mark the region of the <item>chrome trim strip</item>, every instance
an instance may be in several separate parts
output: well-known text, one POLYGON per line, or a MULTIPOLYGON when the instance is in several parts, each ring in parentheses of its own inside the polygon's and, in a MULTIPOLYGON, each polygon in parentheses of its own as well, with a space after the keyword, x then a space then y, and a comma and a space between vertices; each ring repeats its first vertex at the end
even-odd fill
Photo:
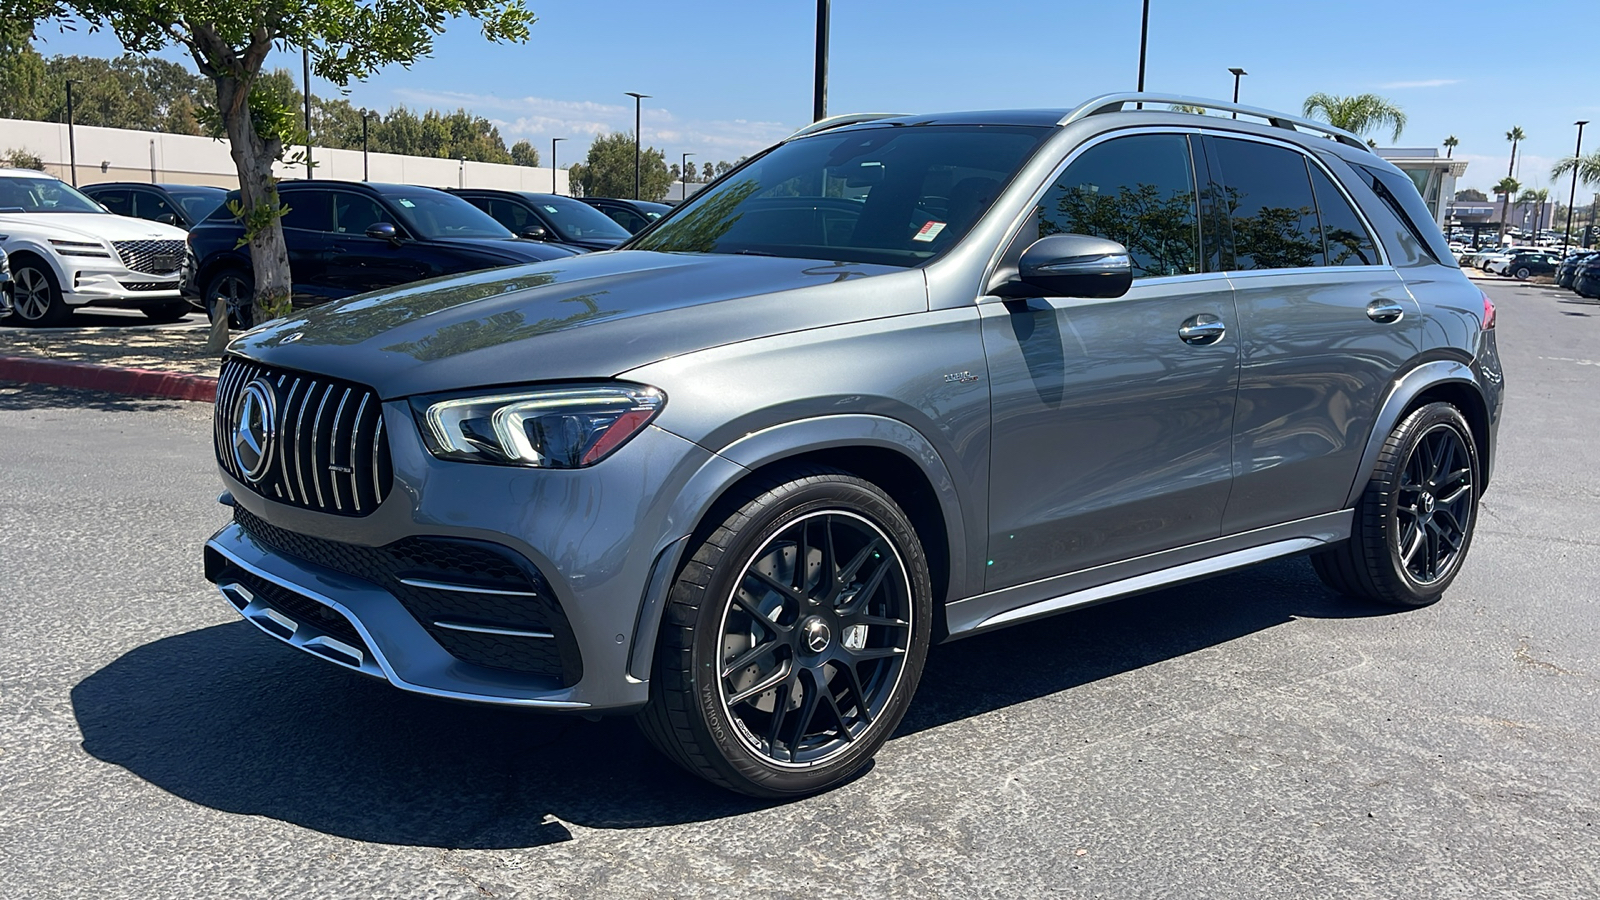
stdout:
MULTIPOLYGON (((290 480, 287 459, 287 446, 289 442, 285 440, 279 440, 280 464, 280 477, 291 502, 301 502, 296 499, 290 480)), ((292 407, 294 395, 299 388, 302 380, 300 377, 296 377, 284 403, 284 420, 280 428, 280 434, 286 434, 290 408, 292 407)))
POLYGON ((551 639, 555 637, 553 633, 519 630, 499 627, 471 625, 441 621, 434 621, 434 625, 441 628, 457 631, 517 637, 551 639))
POLYGON ((304 485, 303 470, 303 454, 301 450, 301 438, 304 414, 309 404, 309 400, 317 383, 314 379, 310 379, 297 415, 294 434, 294 438, 296 462, 296 476, 301 495, 305 500, 306 505, 309 506, 310 496, 304 485))
MULTIPOLYGON (((298 649, 307 651, 375 678, 386 680, 385 672, 361 650, 324 633, 313 624, 299 621, 277 611, 242 584, 230 581, 218 584, 220 591, 244 618, 264 632, 298 649)), ((304 595, 303 591, 296 589, 296 593, 304 595)))
POLYGON ((354 422, 351 429, 348 459, 350 466, 350 484, 354 508, 357 513, 363 512, 359 494, 359 483, 354 462, 358 448, 358 439, 364 414, 372 395, 370 392, 365 392, 359 405, 354 415, 354 422))
POLYGON ((330 382, 324 389, 314 420, 311 435, 310 460, 313 470, 313 482, 320 510, 326 510, 326 502, 323 494, 320 475, 317 468, 318 462, 318 449, 320 441, 320 425, 334 385, 330 382))
POLYGON ((413 587, 464 593, 503 596, 540 597, 537 592, 500 590, 421 579, 401 578, 400 583, 413 587))
POLYGON ((327 472, 336 510, 342 512, 343 508, 339 490, 337 474, 333 467, 337 465, 336 454, 340 427, 343 412, 346 407, 352 389, 347 387, 344 391, 335 413, 335 417, 330 426, 330 442, 328 466, 327 472))
POLYGON ((381 502, 382 493, 379 466, 382 443, 382 437, 384 424, 383 413, 380 405, 377 423, 373 438, 372 461, 372 472, 374 495, 381 502))

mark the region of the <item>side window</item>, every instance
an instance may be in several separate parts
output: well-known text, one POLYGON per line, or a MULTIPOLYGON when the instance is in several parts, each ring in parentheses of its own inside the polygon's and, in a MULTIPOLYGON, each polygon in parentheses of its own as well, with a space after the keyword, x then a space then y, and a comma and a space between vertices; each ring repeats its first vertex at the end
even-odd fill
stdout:
POLYGON ((1411 179, 1403 174, 1362 165, 1357 168, 1366 174, 1373 191, 1393 212, 1436 261, 1451 266, 1457 265, 1439 228, 1411 179))
POLYGON ((504 200, 491 200, 488 211, 491 216, 515 234, 520 234, 524 229, 533 225, 542 225, 542 223, 533 220, 528 211, 519 204, 504 200))
POLYGON ((94 193, 93 198, 112 212, 119 215, 128 216, 133 215, 129 192, 125 190, 109 190, 94 193))
POLYGON ((1327 266, 1376 265, 1380 262, 1374 239, 1350 204, 1319 166, 1310 165, 1311 178, 1319 212, 1327 266))
POLYGON ((349 236, 365 236, 367 229, 376 224, 387 223, 400 227, 396 221, 380 203, 368 196, 340 191, 333 194, 334 204, 334 233, 349 236))
POLYGON ((160 195, 150 191, 139 190, 131 192, 133 201, 133 214, 138 218, 154 221, 158 219, 163 215, 176 215, 176 211, 160 195))
POLYGON ((644 218, 624 208, 616 207, 606 207, 602 211, 625 228, 631 233, 636 233, 648 223, 644 218))
POLYGON ((1252 141, 1213 138, 1207 143, 1220 165, 1224 184, 1224 213, 1231 223, 1235 258, 1234 271, 1324 266, 1324 247, 1306 161, 1302 154, 1292 150, 1252 141))
POLYGON ((318 190, 303 190, 284 196, 281 201, 288 209, 281 220, 283 228, 288 228, 322 232, 329 232, 333 230, 330 193, 318 190))
POLYGON ((1063 232, 1100 236, 1122 243, 1131 253, 1135 278, 1192 274, 1200 271, 1197 201, 1189 143, 1184 135, 1153 135, 1123 137, 1090 147, 1070 165, 1044 195, 1036 212, 1038 238, 1063 232))

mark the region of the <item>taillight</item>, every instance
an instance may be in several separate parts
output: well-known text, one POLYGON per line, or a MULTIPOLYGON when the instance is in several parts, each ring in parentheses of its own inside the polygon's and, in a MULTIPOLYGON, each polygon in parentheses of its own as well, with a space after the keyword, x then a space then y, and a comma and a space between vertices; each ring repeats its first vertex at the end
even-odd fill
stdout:
POLYGON ((1483 300, 1484 308, 1481 329, 1486 330, 1494 329, 1496 324, 1496 308, 1489 296, 1483 292, 1483 300))

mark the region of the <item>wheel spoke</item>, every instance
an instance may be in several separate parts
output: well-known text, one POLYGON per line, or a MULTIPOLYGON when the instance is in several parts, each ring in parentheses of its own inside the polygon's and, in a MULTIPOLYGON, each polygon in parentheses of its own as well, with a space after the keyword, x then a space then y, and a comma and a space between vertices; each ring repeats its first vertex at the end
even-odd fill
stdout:
MULTIPOLYGON (((729 697, 727 702, 730 707, 735 706, 775 688, 779 685, 788 681, 793 669, 792 664, 787 663, 767 678, 752 686, 729 697)), ((780 695, 779 702, 783 699, 780 695)))
POLYGON ((754 568, 747 571, 747 576, 756 579, 785 597, 796 602, 801 602, 805 599, 803 594, 797 592, 793 586, 754 568))
POLYGON ((862 567, 880 547, 880 541, 873 539, 848 562, 840 572, 839 579, 844 585, 852 582, 862 567))
MULTIPOLYGON (((733 594, 732 600, 753 619, 764 627, 778 634, 787 633, 791 628, 772 619, 757 606, 741 594, 741 589, 736 589, 733 594)), ((777 611, 781 612, 781 605, 777 611)))
POLYGON ((849 682, 848 686, 854 698, 859 718, 870 727, 872 716, 866 695, 855 667, 855 663, 851 661, 841 667, 846 674, 849 682))
POLYGON ((846 650, 854 662, 861 662, 902 655, 904 650, 897 647, 883 647, 881 648, 864 648, 860 650, 846 650))
POLYGON ((909 628, 909 622, 900 619, 864 614, 857 614, 847 617, 847 624, 853 625, 857 624, 886 627, 909 628))
POLYGON ((797 722, 794 733, 794 739, 790 745, 792 759, 794 752, 804 740, 820 702, 820 693, 826 693, 826 684, 822 683, 817 670, 807 669, 808 677, 799 678, 802 694, 801 706, 797 712, 797 722))
POLYGON ((1425 540, 1424 533, 1425 529, 1421 527, 1416 527, 1409 545, 1402 551, 1402 563, 1409 568, 1413 559, 1425 540))
MULTIPOLYGON (((774 703, 774 709, 769 724, 767 736, 768 752, 776 756, 780 736, 783 724, 787 716, 789 702, 792 696, 794 683, 798 678, 799 669, 791 666, 778 691, 774 703)), ((788 753, 789 759, 793 760, 793 746, 791 743, 788 753)))
POLYGON ((828 706, 838 725, 838 733, 848 742, 854 742, 855 736, 851 732, 837 703, 830 689, 825 686, 823 692, 823 696, 826 700, 828 706))
POLYGON ((857 611, 865 608, 868 602, 881 587, 893 561, 891 557, 886 557, 881 560, 879 565, 865 581, 857 592, 848 609, 839 611, 844 615, 854 615, 857 611))
POLYGON ((836 566, 837 561, 831 517, 823 517, 821 522, 822 532, 822 541, 819 546, 820 552, 819 577, 815 593, 818 597, 833 598, 841 585, 836 566))
POLYGON ((760 643, 725 665, 720 677, 727 678, 752 664, 763 656, 775 650, 782 645, 774 640, 768 640, 760 643))

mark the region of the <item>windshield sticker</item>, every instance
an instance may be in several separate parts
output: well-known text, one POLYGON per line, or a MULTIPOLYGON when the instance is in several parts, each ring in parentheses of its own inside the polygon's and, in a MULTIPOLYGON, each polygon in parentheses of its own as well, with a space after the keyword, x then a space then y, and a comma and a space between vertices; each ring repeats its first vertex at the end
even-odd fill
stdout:
POLYGON ((914 236, 913 240, 921 242, 932 242, 943 231, 947 223, 933 220, 928 220, 914 236))
POLYGON ((556 207, 548 205, 544 205, 543 208, 547 213, 556 214, 560 211, 556 207))
POLYGON ((398 200, 399 204, 407 208, 414 208, 415 206, 414 202, 408 199, 400 198, 398 200))

